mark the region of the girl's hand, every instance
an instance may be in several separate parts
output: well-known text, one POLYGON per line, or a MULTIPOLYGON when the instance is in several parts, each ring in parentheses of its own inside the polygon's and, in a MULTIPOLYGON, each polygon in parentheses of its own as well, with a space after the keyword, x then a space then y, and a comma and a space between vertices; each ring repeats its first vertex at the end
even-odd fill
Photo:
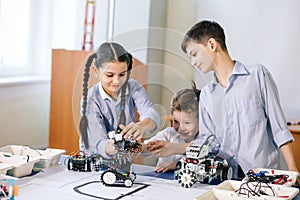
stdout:
POLYGON ((106 146, 106 152, 108 155, 112 155, 116 154, 117 150, 115 147, 114 141, 112 138, 110 141, 106 146))
POLYGON ((160 165, 155 167, 154 170, 156 172, 166 172, 170 170, 175 170, 176 166, 176 162, 172 162, 170 163, 164 163, 160 165))
POLYGON ((138 140, 142 140, 143 137, 144 139, 144 135, 145 133, 143 127, 140 126, 135 123, 131 122, 130 124, 126 126, 122 125, 120 125, 120 127, 122 130, 121 134, 123 135, 124 139, 130 139, 134 140, 134 139, 138 140))

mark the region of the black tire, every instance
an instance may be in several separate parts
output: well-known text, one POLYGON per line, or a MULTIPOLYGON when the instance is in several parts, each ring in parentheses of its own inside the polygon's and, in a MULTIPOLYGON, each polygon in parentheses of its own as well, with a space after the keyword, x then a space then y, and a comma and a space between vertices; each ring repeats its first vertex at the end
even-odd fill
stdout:
POLYGON ((180 170, 182 166, 181 160, 180 162, 179 160, 176 164, 176 170, 180 170))
POLYGON ((232 172, 233 174, 232 169, 231 167, 227 167, 223 169, 222 168, 220 175, 220 177, 221 181, 230 180, 232 179, 232 172))
POLYGON ((201 164, 205 164, 205 171, 208 172, 209 167, 211 164, 212 163, 208 160, 203 161, 201 164))
POLYGON ((129 176, 133 182, 134 182, 136 178, 136 175, 133 171, 129 176))

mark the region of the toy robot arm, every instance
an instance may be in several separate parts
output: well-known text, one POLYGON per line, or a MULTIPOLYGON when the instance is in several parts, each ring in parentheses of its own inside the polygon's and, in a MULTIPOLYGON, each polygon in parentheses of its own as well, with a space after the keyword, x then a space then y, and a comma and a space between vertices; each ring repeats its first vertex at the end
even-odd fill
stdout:
POLYGON ((108 133, 109 139, 115 139, 116 133, 115 135, 115 131, 111 131, 109 132, 108 133))
POLYGON ((208 145, 203 145, 199 152, 198 158, 203 158, 208 155, 209 151, 208 145))
POLYGON ((123 138, 122 134, 115 134, 115 139, 116 141, 120 141, 124 139, 123 138))
POLYGON ((121 141, 123 138, 122 134, 118 134, 118 132, 116 135, 115 131, 112 131, 108 132, 109 139, 114 139, 116 141, 121 141))

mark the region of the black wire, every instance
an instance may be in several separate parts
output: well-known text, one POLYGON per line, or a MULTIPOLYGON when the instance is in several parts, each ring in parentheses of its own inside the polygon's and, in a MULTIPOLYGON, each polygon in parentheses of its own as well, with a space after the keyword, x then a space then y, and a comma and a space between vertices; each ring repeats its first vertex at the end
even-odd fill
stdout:
POLYGON ((248 197, 252 196, 256 196, 260 197, 262 195, 266 195, 271 196, 271 195, 266 193, 262 191, 263 184, 264 184, 269 188, 273 195, 274 196, 276 196, 274 189, 267 183, 263 182, 257 182, 248 181, 242 184, 241 184, 239 189, 235 190, 236 193, 243 195, 247 195, 248 197), (249 185, 250 183, 253 184, 254 188, 249 185), (246 185, 246 189, 245 187, 246 185), (256 186, 255 184, 256 183, 256 186))

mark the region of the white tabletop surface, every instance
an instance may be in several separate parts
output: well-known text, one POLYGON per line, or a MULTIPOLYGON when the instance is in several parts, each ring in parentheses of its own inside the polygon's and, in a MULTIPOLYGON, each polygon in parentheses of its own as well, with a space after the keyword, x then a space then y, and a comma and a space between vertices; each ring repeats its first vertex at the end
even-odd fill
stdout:
MULTIPOLYGON (((198 182, 194 184, 191 188, 184 188, 180 186, 176 179, 175 181, 172 173, 153 173, 153 167, 141 165, 133 165, 133 172, 138 175, 131 188, 123 187, 104 186, 100 181, 101 172, 77 172, 72 170, 68 170, 66 166, 62 165, 58 165, 53 167, 45 169, 34 175, 21 178, 17 178, 17 184, 19 187, 19 195, 14 200, 94 200, 98 199, 113 200, 125 200, 129 199, 140 200, 162 200, 166 199, 175 200, 187 200, 191 199, 200 200, 210 200, 221 199, 207 194, 211 194, 216 186, 214 185, 203 184, 198 182)), ((293 200, 299 200, 300 198, 299 193, 293 200)), ((232 200, 232 196, 228 199, 232 200)), ((234 198, 239 200, 242 198, 234 198)))
POLYGON ((124 187, 108 187, 103 185, 100 181, 100 176, 102 172, 81 172, 69 171, 64 165, 57 165, 57 166, 46 169, 32 176, 25 177, 17 180, 17 184, 19 187, 19 196, 15 199, 20 200, 54 200, 58 199, 69 200, 108 199, 133 199, 137 200, 142 199, 144 200, 169 199, 173 200, 178 199, 192 199, 215 187, 210 185, 197 183, 190 188, 184 188, 180 186, 176 180, 171 180, 148 176, 139 175, 141 173, 148 172, 146 171, 152 172, 153 168, 154 167, 138 165, 133 165, 133 171, 138 175, 132 187, 128 188, 124 187), (86 194, 80 194, 73 189, 77 187, 79 191, 86 194))

